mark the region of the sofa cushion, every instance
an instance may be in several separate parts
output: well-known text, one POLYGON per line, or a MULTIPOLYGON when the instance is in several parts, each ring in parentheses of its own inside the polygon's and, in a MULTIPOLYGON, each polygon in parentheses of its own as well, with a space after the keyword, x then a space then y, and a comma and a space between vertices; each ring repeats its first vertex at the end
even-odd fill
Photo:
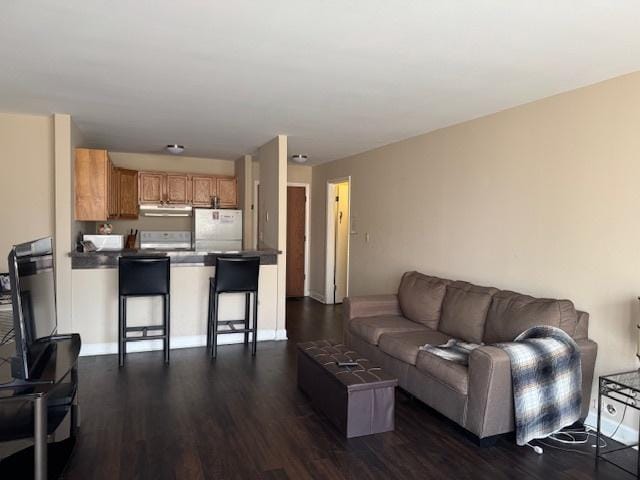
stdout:
POLYGON ((401 310, 404 316, 410 320, 423 324, 433 329, 437 329, 440 318, 442 303, 446 293, 446 286, 451 281, 425 275, 414 271, 405 273, 402 278, 398 292, 398 298, 401 310))
POLYGON ((420 347, 426 344, 439 345, 446 343, 450 337, 438 331, 431 329, 424 330, 426 331, 398 333, 386 333, 381 336, 378 343, 380 350, 393 357, 409 364, 415 365, 420 347))
POLYGON ((468 368, 464 366, 448 360, 446 360, 427 351, 419 351, 416 362, 416 368, 421 372, 430 376, 454 390, 464 395, 468 394, 468 368))
POLYGON ((391 333, 416 332, 426 330, 423 325, 413 322, 401 316, 378 316, 374 317, 366 317, 353 319, 349 323, 349 331, 353 334, 373 345, 378 345, 379 338, 382 334, 391 333))
POLYGON ((475 343, 479 343, 482 341, 487 314, 493 295, 499 290, 491 287, 483 287, 460 281, 456 281, 448 285, 442 308, 442 313, 438 330, 453 337, 475 343))
POLYGON ((502 291, 494 295, 492 303, 488 313, 483 342, 488 343, 511 341, 518 335, 530 327, 538 325, 548 325, 557 327, 563 330, 571 336, 575 335, 578 318, 577 313, 572 302, 568 300, 561 300, 541 298, 536 298, 509 291, 502 291))

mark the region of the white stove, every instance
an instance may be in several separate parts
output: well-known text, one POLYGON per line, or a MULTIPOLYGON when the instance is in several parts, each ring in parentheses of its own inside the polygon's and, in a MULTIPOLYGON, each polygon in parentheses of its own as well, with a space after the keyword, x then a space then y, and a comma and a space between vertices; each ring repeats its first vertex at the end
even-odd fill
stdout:
POLYGON ((140 231, 140 249, 173 250, 188 250, 192 248, 191 233, 190 231, 140 231))

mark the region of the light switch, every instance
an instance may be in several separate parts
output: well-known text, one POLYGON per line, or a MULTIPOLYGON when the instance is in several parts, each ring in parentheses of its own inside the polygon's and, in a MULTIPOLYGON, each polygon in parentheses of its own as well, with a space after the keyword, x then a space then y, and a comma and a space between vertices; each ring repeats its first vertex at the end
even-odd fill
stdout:
POLYGON ((368 243, 369 243, 370 239, 370 235, 367 231, 367 233, 365 233, 365 242, 368 243))

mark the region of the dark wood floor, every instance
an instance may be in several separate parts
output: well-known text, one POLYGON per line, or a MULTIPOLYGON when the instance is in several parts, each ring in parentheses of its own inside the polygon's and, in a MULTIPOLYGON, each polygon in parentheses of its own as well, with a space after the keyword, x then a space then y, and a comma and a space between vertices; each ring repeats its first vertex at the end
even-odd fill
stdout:
POLYGON ((495 447, 480 449, 456 426, 420 403, 398 392, 395 431, 346 441, 329 423, 310 408, 308 399, 296 387, 295 343, 299 341, 328 337, 341 338, 340 307, 325 306, 311 300, 289 301, 287 312, 289 341, 259 343, 257 358, 253 359, 243 345, 221 346, 216 361, 210 361, 202 348, 174 350, 170 367, 163 367, 161 352, 130 354, 125 369, 118 370, 116 356, 84 357, 80 362, 82 417, 83 421, 77 445, 65 476, 69 479, 296 479, 387 479, 391 478, 512 479, 532 479, 631 478, 613 466, 602 464, 596 472, 593 457, 549 450, 540 456, 529 449, 516 447, 512 438, 501 439, 495 447))

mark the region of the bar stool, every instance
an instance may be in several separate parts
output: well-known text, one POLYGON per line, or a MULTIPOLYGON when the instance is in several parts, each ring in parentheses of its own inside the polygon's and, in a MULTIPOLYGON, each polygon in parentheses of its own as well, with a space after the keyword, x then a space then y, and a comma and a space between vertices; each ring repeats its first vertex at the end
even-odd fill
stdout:
POLYGON ((244 333, 244 344, 249 345, 249 333, 252 333, 252 355, 256 356, 257 330, 257 314, 259 267, 260 261, 259 257, 217 257, 215 277, 210 278, 209 287, 209 298, 207 344, 207 348, 211 348, 210 352, 211 358, 215 358, 217 354, 217 338, 218 334, 244 333), (245 293, 245 318, 237 320, 219 320, 218 316, 219 306, 219 296, 224 293, 245 293), (253 321, 250 325, 250 299, 253 293, 253 321), (226 327, 220 330, 219 326, 226 327))
POLYGON ((162 339, 164 344, 164 363, 169 364, 170 334, 170 258, 155 256, 124 256, 119 258, 119 334, 118 344, 119 366, 123 367, 126 354, 126 342, 162 339), (163 320, 161 325, 127 327, 127 297, 144 297, 146 296, 163 296, 163 320), (127 332, 142 332, 142 335, 128 336, 127 332), (161 333, 149 335, 149 331, 161 333))

